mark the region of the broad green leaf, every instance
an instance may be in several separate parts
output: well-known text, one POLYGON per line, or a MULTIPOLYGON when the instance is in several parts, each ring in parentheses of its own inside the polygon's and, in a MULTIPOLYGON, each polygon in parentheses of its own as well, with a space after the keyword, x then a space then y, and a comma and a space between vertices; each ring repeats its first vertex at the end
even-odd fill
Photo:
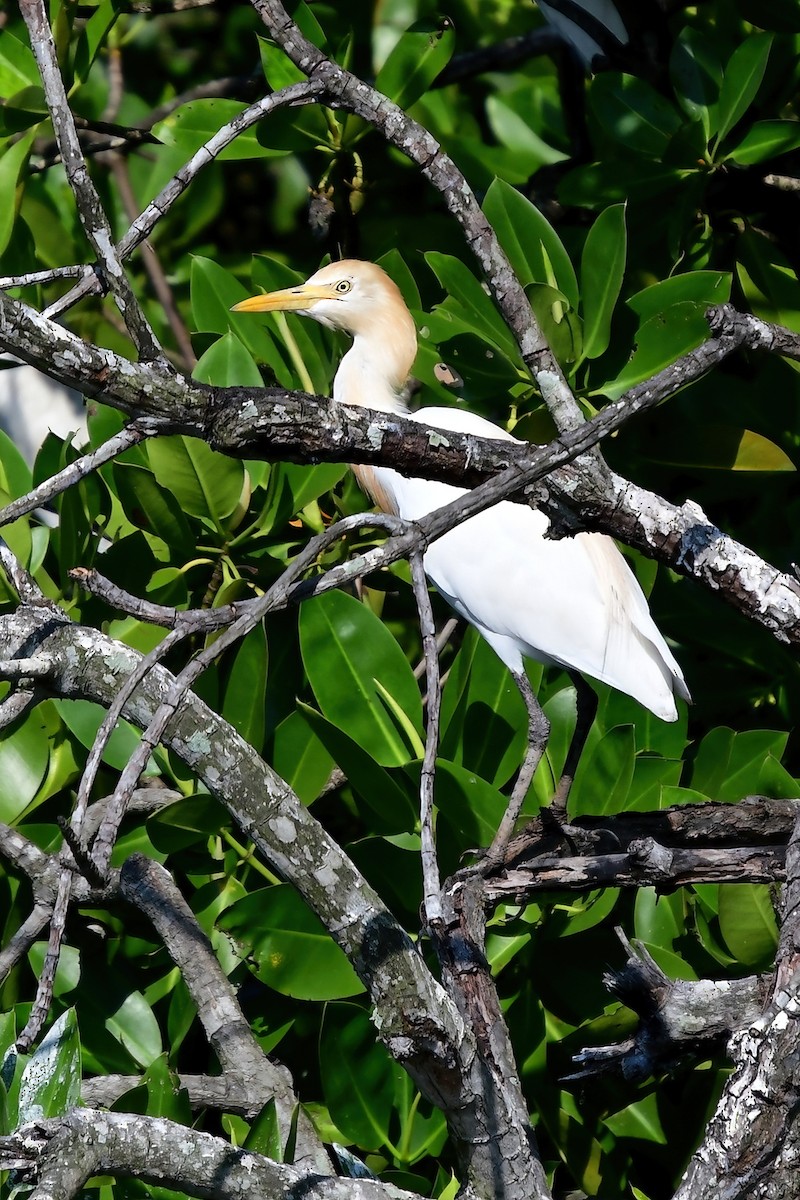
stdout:
MULTIPOLYGON (((261 318, 274 332, 275 339, 284 351, 292 366, 294 383, 305 391, 322 395, 329 394, 335 369, 331 351, 330 335, 315 321, 290 313, 264 313, 261 318)), ((252 282, 254 291, 261 289, 266 292, 287 288, 303 281, 303 275, 276 258, 264 255, 257 255, 253 257, 252 282)))
POLYGON ((741 141, 726 157, 740 165, 749 165, 761 162, 797 149, 800 145, 800 122, 785 120, 765 120, 754 124, 741 141))
POLYGON ((721 932, 727 946, 740 964, 751 970, 766 970, 773 961, 778 942, 778 930, 773 907, 772 893, 768 885, 742 884, 719 885, 719 920, 721 932))
POLYGON ((150 1006, 139 991, 132 991, 114 1013, 105 1022, 106 1029, 123 1046, 140 1067, 147 1068, 162 1052, 162 1041, 158 1023, 150 1006))
POLYGON ((569 807, 571 815, 606 815, 623 811, 626 806, 634 770, 635 743, 633 726, 627 725, 612 729, 599 740, 591 753, 584 753, 578 767, 570 797, 569 807))
POLYGON ((244 481, 244 468, 240 462, 215 452, 204 442, 191 437, 172 436, 165 438, 150 439, 147 448, 149 461, 159 484, 173 495, 183 510, 193 516, 209 520, 220 530, 225 529, 225 520, 238 508, 244 481))
MULTIPOLYGON (((183 157, 187 159, 209 140, 223 127, 244 111, 247 105, 239 102, 222 98, 193 100, 181 106, 153 126, 152 132, 164 145, 179 148, 183 157)), ((257 137, 257 125, 252 125, 224 148, 217 157, 221 161, 271 157, 282 155, 285 151, 271 149, 261 144, 257 137)))
POLYGON ((760 793, 771 763, 774 759, 781 760, 788 735, 782 732, 766 730, 748 730, 737 733, 727 727, 716 727, 704 737, 695 756, 691 781, 692 788, 717 801, 736 801, 747 795, 760 793))
POLYGON ((299 623, 301 653, 311 687, 324 715, 384 766, 401 766, 412 757, 413 750, 382 700, 376 684, 380 682, 408 716, 418 734, 422 736, 422 711, 420 693, 412 671, 398 644, 377 616, 366 606, 342 592, 332 591, 313 598, 302 605, 299 623))
POLYGON ((230 935, 242 953, 254 961, 256 974, 261 981, 281 994, 295 999, 321 1001, 353 996, 363 991, 363 987, 343 952, 291 886, 282 884, 252 893, 228 909, 218 921, 218 928, 230 935))
POLYGON ((559 237, 542 213, 518 191, 501 180, 496 180, 489 189, 483 203, 484 213, 492 225, 523 287, 533 283, 546 284, 563 292, 573 309, 577 309, 579 292, 574 269, 559 237))
POLYGON ((222 715, 246 741, 259 751, 263 748, 265 725, 265 697, 267 678, 267 642, 264 627, 260 625, 246 636, 237 647, 228 678, 222 711, 222 715))
POLYGON ((653 1092, 634 1103, 603 1118, 603 1124, 607 1126, 616 1137, 642 1139, 647 1142, 664 1145, 668 1144, 668 1138, 663 1128, 659 1114, 657 1093, 653 1092))
POLYGON ((11 498, 17 498, 26 494, 32 486, 32 475, 30 467, 5 431, 0 430, 0 486, 11 498))
POLYGON ((765 72, 773 38, 772 33, 749 33, 733 53, 726 67, 720 92, 718 112, 719 124, 717 139, 719 144, 745 113, 756 96, 765 72))
MULTIPOLYGON (((91 749, 95 742, 99 727, 105 714, 105 709, 98 704, 83 700, 54 700, 54 704, 61 718, 67 727, 84 747, 91 749)), ((115 770, 122 770, 140 742, 140 733, 124 719, 120 719, 106 746, 102 756, 102 761, 115 770)))
POLYGON ((170 1069, 167 1052, 161 1054, 150 1063, 142 1076, 140 1085, 147 1089, 146 1115, 153 1118, 161 1118, 187 1125, 191 1125, 192 1115, 187 1093, 181 1087, 178 1074, 170 1069))
POLYGON ((217 386, 259 387, 263 385, 261 374, 253 357, 236 335, 228 330, 205 352, 197 363, 191 375, 197 381, 217 386))
POLYGON ((282 49, 269 39, 259 36, 258 39, 261 64, 265 79, 273 91, 278 91, 306 79, 306 75, 292 62, 282 49))
POLYGON ((7 29, 1 29, 0 34, 0 96, 10 99, 27 86, 37 86, 40 80, 34 56, 29 47, 20 41, 7 29))
POLYGON ((191 264, 191 300, 192 314, 196 330, 200 332, 223 334, 231 329, 258 363, 262 362, 270 368, 279 384, 287 388, 293 386, 293 373, 287 365, 282 350, 264 323, 257 315, 231 313, 231 308, 250 294, 233 275, 208 258, 193 256, 191 264))
POLYGON ((522 697, 510 674, 489 645, 474 629, 470 628, 466 633, 460 650, 449 672, 443 691, 440 730, 440 756, 476 774, 497 787, 503 786, 520 765, 526 745, 526 717, 522 697))
POLYGON ((50 739, 42 717, 37 709, 30 713, 21 724, 0 731, 0 820, 8 824, 14 824, 25 811, 36 795, 48 766, 50 739))
POLYGON ((588 98, 591 109, 605 131, 624 152, 658 160, 663 159, 671 140, 682 124, 680 116, 671 103, 646 81, 634 76, 608 72, 595 76, 588 98))
POLYGON ((651 285, 629 297, 625 302, 638 317, 642 324, 664 312, 676 304, 683 302, 701 303, 709 306, 727 303, 730 299, 731 277, 730 272, 708 271, 694 271, 683 274, 675 275, 651 285))
MULTIPOLYGON (((505 811, 508 799, 483 779, 471 772, 446 761, 438 760, 436 765, 435 804, 439 814, 438 825, 440 862, 445 873, 456 869, 464 852, 489 846, 505 811)), ((409 764, 406 770, 418 789, 421 770, 421 763, 409 764)))
POLYGON ((509 96, 492 94, 486 98, 486 113, 494 135, 503 146, 512 151, 519 162, 532 174, 542 166, 566 160, 567 155, 549 144, 538 134, 528 118, 518 111, 509 96))
POLYGON ((71 1007, 56 1020, 37 1047, 24 1069, 20 1086, 18 1122, 22 1125, 61 1116, 80 1102, 81 1077, 81 1046, 75 1010, 71 1007))
POLYGON ((389 1123, 392 1115, 396 1076, 399 1069, 392 1061, 384 1047, 378 1042, 375 1028, 366 1012, 354 1005, 337 1004, 327 1006, 323 1023, 320 1042, 320 1066, 323 1094, 332 1119, 349 1141, 366 1150, 377 1150, 389 1140, 389 1123))
POLYGON ((638 939, 651 945, 655 945, 663 949, 672 949, 674 943, 685 933, 684 901, 680 892, 662 896, 652 887, 642 887, 637 889, 635 901, 635 932, 638 939))
POLYGON ((119 5, 113 0, 101 0, 81 29, 74 55, 73 66, 74 84, 83 83, 87 78, 91 67, 98 53, 106 43, 109 31, 120 16, 119 5))
POLYGON ((296 710, 283 720, 275 730, 271 763, 275 771, 292 789, 304 804, 311 804, 319 795, 329 777, 334 764, 331 756, 300 713, 296 710))
POLYGON ((401 35, 376 77, 375 87, 402 108, 407 109, 421 96, 425 93, 450 60, 455 46, 455 34, 452 22, 446 18, 438 24, 425 21, 418 22, 401 35))
POLYGON ((169 546, 186 554, 191 554, 195 538, 182 506, 171 492, 157 482, 152 471, 134 464, 115 462, 111 468, 119 499, 128 518, 134 526, 161 539, 169 546))
POLYGON ((585 242, 581 263, 581 288, 583 299, 583 355, 592 360, 604 353, 609 344, 611 320, 623 280, 626 258, 625 205, 614 205, 604 210, 593 224, 585 242))
POLYGON ((785 325, 796 332, 800 332, 800 284, 793 266, 773 241, 751 227, 741 235, 736 243, 737 273, 744 294, 755 314, 765 319, 785 325))
POLYGON ((254 1120, 244 1143, 244 1147, 252 1152, 266 1156, 276 1162, 284 1161, 284 1148, 282 1142, 275 1098, 271 1097, 254 1120))
POLYGON ((677 102, 691 118, 702 122, 706 140, 716 131, 716 105, 723 76, 722 66, 719 60, 715 43, 705 33, 687 25, 680 31, 670 58, 670 76, 673 83, 677 102))
POLYGON ((455 328, 450 335, 460 332, 473 332, 486 341, 493 342, 498 348, 513 357, 520 357, 516 342, 492 301, 477 279, 464 263, 452 256, 432 251, 425 255, 426 261, 447 293, 447 299, 437 307, 430 319, 442 316, 455 318, 461 328, 455 328))
MULTIPOLYGON (((80 953, 75 947, 68 945, 62 945, 53 988, 53 995, 58 998, 67 994, 77 988, 81 978, 81 968, 80 953)), ((43 969, 48 949, 48 942, 40 941, 33 944, 28 953, 30 965, 36 976, 40 977, 43 969)), ((31 827, 26 823, 25 830, 31 827)))
POLYGON ((754 472, 776 472, 795 471, 795 465, 782 449, 770 440, 752 431, 718 423, 684 426, 679 435, 671 430, 663 431, 650 455, 657 461, 687 467, 754 472))
POLYGON ((596 390, 611 400, 616 400, 632 387, 648 379, 686 353, 703 343, 710 336, 705 318, 705 306, 696 303, 682 302, 644 323, 637 332, 635 349, 629 361, 615 380, 609 382, 596 390))
POLYGON ((328 755, 343 771, 350 786, 372 810, 370 818, 378 831, 385 834, 402 833, 413 829, 418 819, 418 804, 392 775, 346 733, 309 706, 298 702, 298 711, 321 743, 328 755))
POLYGON ((0 255, 5 251, 9 243, 16 215, 16 190, 20 175, 28 159, 36 132, 32 130, 18 141, 6 149, 0 158, 0 255))

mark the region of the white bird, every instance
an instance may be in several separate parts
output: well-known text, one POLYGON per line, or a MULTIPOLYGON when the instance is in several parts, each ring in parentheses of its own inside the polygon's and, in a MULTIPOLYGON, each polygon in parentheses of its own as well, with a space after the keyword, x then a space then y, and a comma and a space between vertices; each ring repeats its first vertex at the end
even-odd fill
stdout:
MULTIPOLYGON (((599 533, 582 533, 558 540, 547 539, 548 517, 523 505, 504 501, 462 523, 429 546, 424 559, 426 573, 453 608, 482 634, 511 672, 527 704, 530 744, 504 819, 488 855, 493 864, 501 859, 547 740, 550 729, 524 672, 524 656, 593 677, 631 696, 665 721, 677 720, 675 695, 690 700, 681 669, 652 619, 643 592, 613 540, 599 533)), ((333 397, 337 402, 397 413, 432 426, 490 438, 517 440, 492 422, 461 409, 432 407, 410 413, 400 398, 416 356, 417 337, 413 319, 395 282, 375 263, 345 259, 323 267, 301 285, 247 299, 234 307, 236 312, 293 311, 351 335, 353 344, 343 357, 334 380, 333 397)), ((379 507, 412 522, 463 495, 467 489, 420 478, 407 478, 390 468, 353 466, 358 481, 379 507)), ((579 691, 578 726, 556 799, 563 806, 597 701, 585 684, 579 691)))

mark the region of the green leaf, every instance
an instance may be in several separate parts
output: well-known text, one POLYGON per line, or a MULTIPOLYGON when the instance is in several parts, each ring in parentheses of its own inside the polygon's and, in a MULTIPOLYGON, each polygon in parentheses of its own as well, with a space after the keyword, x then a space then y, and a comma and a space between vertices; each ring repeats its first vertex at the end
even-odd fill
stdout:
POLYGON ((681 126, 681 117, 670 102, 645 81, 634 76, 608 72, 595 76, 588 96, 591 109, 604 130, 624 152, 658 160, 663 159, 672 138, 681 126))
POLYGON ((157 482, 151 470, 134 464, 115 462, 111 468, 118 496, 126 515, 134 526, 161 539, 170 547, 188 554, 192 551, 195 539, 182 507, 171 493, 157 482))
MULTIPOLYGON (((105 715, 105 709, 98 704, 83 700, 54 700, 54 705, 65 724, 83 746, 90 750, 94 745, 99 727, 105 715)), ((116 770, 122 770, 140 742, 140 733, 124 719, 120 719, 106 746, 102 756, 102 762, 116 770)))
POLYGON ((383 766, 399 766, 409 761, 414 751, 381 699, 378 682, 389 692, 411 721, 418 735, 422 736, 422 709, 419 689, 410 667, 398 644, 377 616, 366 606, 342 592, 332 591, 313 598, 302 605, 299 623, 301 653, 311 687, 324 715, 346 733, 383 766))
POLYGON ((665 463, 702 468, 754 472, 776 472, 795 471, 795 465, 782 449, 770 440, 752 431, 718 423, 704 423, 684 426, 679 435, 674 431, 663 430, 651 455, 654 460, 665 463))
MULTIPOLYGON (((516 96, 489 94, 486 99, 486 114, 495 137, 503 146, 512 151, 517 161, 524 166, 527 174, 532 174, 542 166, 566 160, 567 155, 549 144, 537 133, 529 117, 520 112, 515 105, 516 96)), ((525 102, 529 89, 525 88, 519 99, 525 102)))
POLYGON ((18 141, 5 150, 0 159, 0 255, 4 252, 9 243, 17 212, 16 197, 17 184, 21 173, 27 162, 35 136, 35 130, 32 130, 18 141))
POLYGON ((634 771, 635 739, 633 726, 627 725, 612 729, 600 738, 590 753, 584 753, 579 764, 570 796, 569 807, 571 815, 604 815, 617 813, 625 809, 634 771))
POLYGON ((773 962, 778 943, 778 930, 773 907, 771 889, 768 885, 742 884, 719 885, 719 922, 722 935, 728 948, 740 964, 749 970, 767 970, 773 962))
POLYGON ((683 302, 676 305, 645 322, 638 331, 636 337, 636 346, 629 361, 615 380, 604 385, 596 390, 614 401, 635 385, 648 379, 683 355, 703 343, 710 336, 705 318, 705 305, 683 302))
POLYGON ((140 991, 132 991, 114 1013, 105 1022, 106 1029, 124 1047, 139 1066, 146 1069, 162 1052, 162 1041, 158 1023, 150 1006, 140 991))
POLYGON ((748 730, 738 733, 726 727, 716 727, 704 737, 695 756, 691 780, 691 788, 716 801, 736 801, 749 794, 761 793, 773 760, 782 758, 788 735, 783 732, 764 730, 748 730))
POLYGON ((278 383, 286 388, 294 386, 294 376, 284 359, 282 348, 278 345, 266 326, 251 314, 235 314, 230 311, 233 305, 246 298, 249 293, 236 278, 210 259, 194 256, 191 262, 191 301, 193 321, 198 332, 223 334, 231 330, 241 341, 256 361, 265 363, 274 374, 278 383))
MULTIPOLYGON (((454 318, 458 325, 449 336, 461 332, 472 332, 485 341, 489 341, 513 359, 519 357, 519 350, 515 340, 492 301, 477 279, 464 263, 452 256, 432 251, 425 254, 425 259, 448 294, 447 299, 437 307, 430 320, 433 327, 435 318, 454 318)), ((445 327, 439 336, 443 339, 447 336, 445 327)))
POLYGON ((215 452, 204 442, 191 437, 173 436, 149 440, 147 448, 149 462, 160 485, 173 495, 182 509, 190 515, 212 521, 218 530, 223 530, 225 521, 238 507, 244 483, 244 469, 241 463, 227 456, 215 452))
POLYGON ((455 34, 452 22, 446 18, 437 25, 427 21, 417 22, 401 35, 376 77, 375 87, 402 108, 407 109, 425 93, 450 60, 455 46, 455 34))
POLYGON ((657 1094, 654 1092, 603 1119, 603 1123, 616 1137, 643 1139, 646 1143, 668 1145, 668 1138, 663 1128, 659 1114, 657 1094))
POLYGON ((396 1078, 399 1069, 392 1061, 384 1047, 377 1041, 376 1032, 366 1012, 354 1005, 337 1004, 327 1006, 320 1039, 320 1069, 324 1097, 332 1119, 349 1141, 366 1150, 378 1150, 388 1141, 396 1078))
POLYGON ((241 642, 237 648, 226 686, 222 715, 246 741, 259 751, 263 748, 265 725, 265 698, 267 678, 267 641, 263 625, 251 631, 241 642))
POLYGON ((217 922, 217 927, 231 936, 240 950, 254 961, 256 975, 264 983, 283 995, 302 1000, 326 1001, 355 995, 365 990, 343 952, 291 886, 282 884, 252 893, 229 908, 217 922))
POLYGON ((581 287, 583 299, 583 353, 586 358, 593 359, 603 354, 609 345, 611 320, 620 291, 625 270, 626 250, 625 206, 621 204, 606 208, 593 224, 585 242, 581 263, 581 287))
POLYGON ((717 139, 718 145, 745 113, 755 98, 764 76, 774 34, 762 32, 749 34, 733 53, 726 67, 720 92, 718 112, 719 120, 717 139))
MULTIPOLYGON (((152 132, 164 145, 178 148, 184 158, 188 159, 223 127, 245 110, 247 105, 236 101, 219 98, 193 100, 181 106, 153 126, 152 132)), ((270 148, 260 143, 257 136, 257 125, 252 125, 226 146, 217 157, 219 161, 228 161, 281 156, 285 151, 270 148)))
POLYGON ((732 276, 729 272, 711 271, 694 271, 688 273, 675 275, 644 288, 627 299, 626 304, 638 317, 641 324, 663 313, 674 305, 683 302, 691 302, 709 306, 727 303, 730 298, 732 276))
POLYGON ((740 165, 749 165, 761 162, 797 149, 800 145, 800 122, 787 120, 765 120, 754 124, 741 141, 726 157, 740 165))
POLYGON ((772 241, 754 229, 748 229, 739 237, 736 247, 738 277, 744 294, 754 313, 764 319, 785 325, 796 332, 800 332, 800 284, 793 266, 772 241))
POLYGON ((275 1100, 273 1096, 264 1106, 251 1125, 250 1130, 243 1145, 245 1149, 265 1156, 276 1162, 284 1162, 283 1149, 280 1133, 280 1127, 275 1100))
POLYGON ((558 289, 566 296, 572 309, 577 309, 579 292, 576 276, 570 259, 558 235, 541 212, 514 188, 498 178, 489 189, 483 203, 484 213, 492 225, 522 285, 526 286, 532 283, 545 284, 558 289))
POLYGON ((25 811, 36 795, 48 766, 50 740, 47 728, 39 711, 35 710, 17 727, 6 728, 0 732, 0 821, 13 825, 25 811))
POLYGON ((229 330, 210 346, 197 362, 191 377, 200 382, 218 386, 262 387, 263 383, 262 377, 254 358, 238 337, 229 330))
POLYGON ((350 786, 371 809, 370 819, 381 833, 394 834, 412 830, 418 820, 418 806, 390 772, 380 765, 348 735, 309 706, 298 701, 298 712, 316 736, 331 759, 341 768, 350 786))
POLYGON ((20 1085, 18 1121, 20 1125, 60 1116, 80 1103, 81 1075, 81 1046, 75 1010, 71 1007, 55 1021, 24 1068, 20 1085))
POLYGON ((440 726, 440 755, 467 770, 475 773, 497 787, 504 785, 520 765, 526 747, 526 718, 522 697, 510 674, 486 641, 471 626, 465 634, 461 648, 450 670, 443 690, 440 726))
POLYGON ((723 76, 722 68, 714 41, 703 32, 691 26, 686 26, 680 31, 670 58, 670 76, 673 83, 677 102, 692 119, 701 121, 706 140, 716 131, 716 105, 723 76))
POLYGON ((40 80, 35 58, 29 47, 20 41, 7 29, 1 29, 0 34, 0 96, 9 99, 29 85, 37 86, 40 80))

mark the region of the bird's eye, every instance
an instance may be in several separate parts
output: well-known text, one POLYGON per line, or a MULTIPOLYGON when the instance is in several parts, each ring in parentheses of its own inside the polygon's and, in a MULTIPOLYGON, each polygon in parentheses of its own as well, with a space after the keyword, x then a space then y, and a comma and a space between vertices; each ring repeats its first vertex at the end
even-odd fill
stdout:
POLYGON ((349 280, 343 279, 338 282, 335 287, 336 292, 340 294, 348 293, 352 289, 352 284, 349 280))

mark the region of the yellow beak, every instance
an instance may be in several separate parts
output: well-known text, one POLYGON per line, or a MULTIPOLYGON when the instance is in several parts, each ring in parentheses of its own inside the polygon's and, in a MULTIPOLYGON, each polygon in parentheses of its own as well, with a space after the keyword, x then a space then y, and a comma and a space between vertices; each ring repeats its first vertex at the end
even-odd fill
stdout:
POLYGON ((307 310, 320 300, 331 298, 331 289, 321 286, 313 286, 302 284, 302 285, 247 298, 232 307, 232 312, 251 312, 307 310))

